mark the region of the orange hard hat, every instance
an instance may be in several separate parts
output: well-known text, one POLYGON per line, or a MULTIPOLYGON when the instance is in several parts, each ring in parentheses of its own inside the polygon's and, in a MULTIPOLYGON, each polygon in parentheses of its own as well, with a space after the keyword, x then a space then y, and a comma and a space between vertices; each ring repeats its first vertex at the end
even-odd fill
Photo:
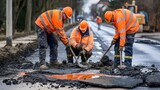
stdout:
POLYGON ((112 11, 107 11, 104 15, 105 18, 108 23, 110 23, 113 13, 112 11))
POLYGON ((83 33, 87 30, 88 24, 86 20, 85 20, 81 21, 81 22, 79 26, 79 28, 83 33))
POLYGON ((63 8, 63 12, 66 14, 67 18, 71 18, 72 14, 72 8, 68 6, 63 8))

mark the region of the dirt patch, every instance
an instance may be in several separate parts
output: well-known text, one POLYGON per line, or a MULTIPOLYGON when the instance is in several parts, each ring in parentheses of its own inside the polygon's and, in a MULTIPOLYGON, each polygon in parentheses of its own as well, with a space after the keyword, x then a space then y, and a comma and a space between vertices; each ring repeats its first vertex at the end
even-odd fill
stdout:
MULTIPOLYGON (((9 73, 8 74, 11 72, 8 73, 8 71, 10 70, 8 70, 9 68, 14 69, 23 69, 34 68, 32 67, 36 65, 33 65, 33 63, 26 60, 25 61, 25 57, 29 56, 30 55, 34 52, 35 52, 35 49, 37 49, 37 42, 32 42, 34 43, 22 44, 24 43, 20 43, 16 45, 15 46, 15 47, 6 46, 2 48, 0 48, 0 75, 2 75, 2 76, 6 74, 9 73)), ((69 29, 69 28, 74 26, 78 24, 78 22, 71 24, 65 26, 64 28, 65 30, 69 29)), ((19 34, 15 36, 20 37, 25 36, 22 34, 23 35, 19 34)))
POLYGON ((26 44, 20 43, 18 44, 14 47, 7 46, 0 49, 0 60, 1 64, 5 64, 4 65, 11 61, 12 62, 16 61, 20 62, 20 60, 18 59, 23 58, 32 54, 37 47, 37 43, 35 41, 34 43, 30 43, 26 44))
POLYGON ((37 43, 35 42, 31 43, 25 44, 20 43, 18 44, 14 47, 7 46, 0 49, 0 76, 8 75, 12 73, 17 73, 14 70, 12 71, 9 70, 9 68, 13 68, 11 69, 15 68, 20 69, 29 67, 31 67, 29 66, 33 64, 25 60, 25 56, 26 57, 30 55, 34 52, 37 47, 37 43))

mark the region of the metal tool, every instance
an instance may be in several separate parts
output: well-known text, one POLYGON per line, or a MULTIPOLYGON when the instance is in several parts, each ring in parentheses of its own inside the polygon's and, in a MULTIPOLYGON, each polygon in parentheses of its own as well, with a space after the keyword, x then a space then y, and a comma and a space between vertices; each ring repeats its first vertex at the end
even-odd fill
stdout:
POLYGON ((120 52, 120 67, 122 67, 122 51, 118 51, 120 52))
POLYGON ((100 59, 100 62, 103 58, 113 45, 112 43, 109 47, 104 53, 100 59))
MULTIPOLYGON (((86 62, 88 61, 88 58, 84 55, 86 54, 82 53, 86 62)), ((87 65, 89 69, 91 66, 88 62, 87 65)))
POLYGON ((120 52, 120 66, 118 66, 118 68, 123 69, 127 66, 123 65, 122 60, 122 51, 118 51, 120 52))
POLYGON ((81 53, 80 51, 78 55, 76 59, 76 56, 72 48, 70 47, 69 47, 72 53, 74 58, 75 58, 75 60, 79 67, 86 69, 90 68, 89 67, 85 65, 83 65, 78 61, 79 57, 81 54, 81 53))

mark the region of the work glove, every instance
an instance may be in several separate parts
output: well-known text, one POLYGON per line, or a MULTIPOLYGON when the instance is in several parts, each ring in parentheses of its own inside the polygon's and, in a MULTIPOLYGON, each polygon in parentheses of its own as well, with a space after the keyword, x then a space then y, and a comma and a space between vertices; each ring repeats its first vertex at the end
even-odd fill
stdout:
POLYGON ((78 44, 76 46, 77 51, 78 50, 82 50, 82 45, 78 44))
POLYGON ((81 52, 82 55, 85 55, 87 52, 84 48, 81 52))
POLYGON ((111 43, 113 46, 115 44, 117 40, 115 39, 113 39, 111 43))
POLYGON ((123 51, 123 46, 120 46, 119 49, 119 51, 123 51))

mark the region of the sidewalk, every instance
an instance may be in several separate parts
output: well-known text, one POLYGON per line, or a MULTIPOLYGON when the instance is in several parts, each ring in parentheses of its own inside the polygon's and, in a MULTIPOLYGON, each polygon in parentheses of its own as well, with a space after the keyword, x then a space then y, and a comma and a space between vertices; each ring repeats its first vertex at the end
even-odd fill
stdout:
MULTIPOLYGON (((14 46, 19 43, 29 43, 33 42, 37 39, 37 35, 35 34, 36 35, 31 35, 19 38, 13 39, 12 42, 12 46, 14 46)), ((6 45, 6 41, 4 40, 5 41, 0 41, 0 48, 4 47, 6 45)))
POLYGON ((135 38, 140 38, 145 39, 154 40, 155 42, 159 42, 160 44, 160 32, 156 32, 154 33, 137 33, 135 36, 135 38))
POLYGON ((147 38, 156 40, 160 41, 160 32, 157 32, 153 33, 137 33, 135 37, 138 38, 147 38))

